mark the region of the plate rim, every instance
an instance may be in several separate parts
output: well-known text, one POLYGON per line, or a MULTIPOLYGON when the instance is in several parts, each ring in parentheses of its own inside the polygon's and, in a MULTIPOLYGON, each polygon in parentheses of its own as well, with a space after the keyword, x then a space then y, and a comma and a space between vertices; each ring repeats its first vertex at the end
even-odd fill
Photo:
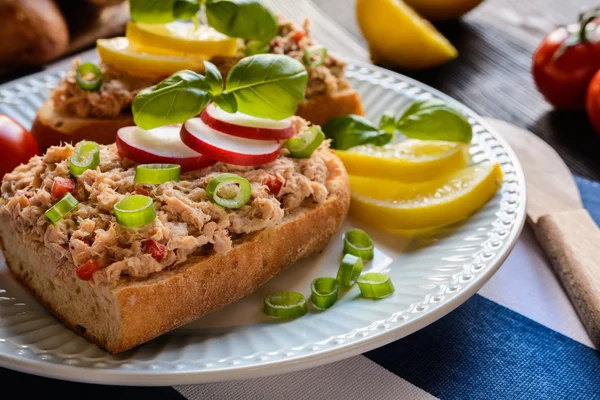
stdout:
MULTIPOLYGON (((520 162, 515 153, 508 143, 496 130, 492 129, 483 117, 461 102, 430 86, 399 73, 368 63, 349 59, 347 65, 367 69, 395 77, 402 81, 419 88, 455 105, 474 116, 478 124, 482 126, 502 145, 514 167, 518 180, 520 202, 515 218, 515 224, 509 235, 505 240, 506 245, 497 260, 458 293, 432 310, 412 319, 409 324, 396 327, 346 344, 342 344, 295 358, 272 360, 253 365, 231 366, 207 370, 179 371, 175 370, 161 371, 145 370, 99 369, 59 364, 51 364, 38 359, 32 360, 0 352, 0 367, 45 377, 83 383, 137 386, 165 386, 186 385, 247 379, 284 374, 335 362, 358 355, 383 346, 407 336, 427 326, 453 311, 474 295, 500 268, 516 244, 526 221, 526 204, 527 194, 524 175, 520 162)), ((0 93, 7 86, 12 87, 29 80, 64 71, 62 67, 55 67, 0 85, 0 93)))

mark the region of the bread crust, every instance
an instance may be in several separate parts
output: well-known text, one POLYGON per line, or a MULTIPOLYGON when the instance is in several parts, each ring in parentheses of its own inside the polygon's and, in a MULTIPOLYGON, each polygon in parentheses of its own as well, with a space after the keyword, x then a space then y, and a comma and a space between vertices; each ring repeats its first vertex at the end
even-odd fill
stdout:
POLYGON ((32 127, 31 132, 38 144, 42 153, 51 146, 58 145, 62 143, 69 143, 74 144, 83 140, 89 140, 94 141, 100 144, 110 144, 115 142, 116 134, 119 128, 134 125, 133 116, 129 113, 123 113, 119 117, 107 119, 95 118, 84 118, 58 113, 55 109, 52 99, 48 99, 38 111, 32 127))
POLYGON ((42 260, 41 251, 22 241, 12 228, 8 218, 0 219, 0 241, 10 270, 55 316, 71 329, 113 354, 127 350, 183 325, 203 315, 221 308, 249 294, 296 261, 322 251, 340 227, 348 212, 350 197, 348 177, 341 161, 332 152, 328 165, 330 172, 328 187, 337 188, 329 197, 325 203, 298 209, 274 227, 243 236, 228 253, 194 258, 175 268, 163 270, 146 279, 139 280, 122 278, 114 288, 103 285, 94 286, 90 283, 75 278, 74 265, 68 265, 74 273, 60 285, 51 284, 53 267, 42 260), (81 302, 77 307, 71 306, 75 299, 81 302))
POLYGON ((300 104, 295 114, 317 125, 324 125, 332 119, 338 117, 350 114, 364 115, 364 111, 359 93, 353 89, 348 89, 329 94, 321 95, 304 101, 300 104))

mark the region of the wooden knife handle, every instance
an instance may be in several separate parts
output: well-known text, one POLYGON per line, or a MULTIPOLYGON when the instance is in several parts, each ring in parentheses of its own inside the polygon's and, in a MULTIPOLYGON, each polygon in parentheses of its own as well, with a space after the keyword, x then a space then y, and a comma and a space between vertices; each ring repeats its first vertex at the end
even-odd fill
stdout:
POLYGON ((586 210, 581 209, 573 211, 564 211, 542 216, 533 227, 536 236, 539 242, 544 249, 554 269, 577 311, 595 347, 600 350, 600 230, 586 210))

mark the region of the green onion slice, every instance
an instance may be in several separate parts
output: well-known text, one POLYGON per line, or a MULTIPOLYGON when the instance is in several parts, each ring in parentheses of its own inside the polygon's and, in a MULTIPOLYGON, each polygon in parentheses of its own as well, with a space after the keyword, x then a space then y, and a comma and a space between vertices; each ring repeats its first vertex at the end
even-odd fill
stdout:
POLYGON ((325 136, 320 127, 316 126, 311 126, 299 137, 290 138, 287 143, 287 147, 293 158, 309 158, 312 154, 320 145, 325 140, 325 136))
POLYGON ((90 141, 82 141, 77 144, 70 160, 70 171, 73 176, 78 177, 85 171, 89 169, 94 169, 100 164, 100 146, 96 142, 90 141))
POLYGON ((327 49, 322 46, 318 45, 314 45, 309 47, 305 49, 303 56, 303 60, 306 66, 311 67, 315 67, 320 65, 324 63, 327 57, 328 53, 327 49))
POLYGON ((342 260, 338 271, 337 278, 340 284, 345 287, 349 287, 353 286, 357 279, 360 275, 363 269, 363 263, 361 258, 350 254, 345 254, 342 260))
POLYGON ((295 292, 278 292, 267 295, 264 299, 264 313, 269 316, 276 318, 293 318, 305 315, 308 311, 308 307, 305 298, 301 293, 295 292))
POLYGON ((102 72, 98 66, 91 62, 87 62, 78 66, 76 70, 76 81, 78 85, 82 90, 87 91, 97 91, 101 88, 103 81, 103 76, 102 72), (90 74, 92 77, 90 80, 90 74))
POLYGON ((140 227, 150 223, 156 218, 156 213, 152 199, 147 196, 137 194, 126 197, 114 205, 113 209, 118 223, 124 226, 132 228, 140 227))
POLYGON ((71 193, 66 193, 61 199, 45 212, 45 216, 53 223, 57 222, 65 215, 76 207, 79 203, 77 199, 73 197, 71 193))
POLYGON ((206 188, 206 193, 210 200, 224 208, 237 209, 247 204, 251 196, 252 188, 250 182, 244 178, 238 175, 229 173, 223 173, 211 179, 206 188), (239 189, 235 192, 235 196, 222 197, 219 193, 221 189, 225 189, 230 185, 237 185, 239 189))
POLYGON ((181 167, 176 164, 143 164, 137 166, 134 181, 139 183, 148 184, 154 184, 158 185, 166 182, 173 181, 178 182, 180 179, 180 173, 181 167))
POLYGON ((394 293, 395 289, 389 276, 384 273, 370 272, 362 275, 358 278, 357 283, 363 297, 371 299, 380 299, 388 296, 394 293))
POLYGON ((344 254, 351 254, 361 258, 364 261, 369 261, 373 259, 374 255, 374 245, 372 240, 368 234, 362 230, 355 228, 346 232, 344 236, 344 246, 343 250, 344 254))
POLYGON ((326 309, 331 307, 337 300, 339 288, 340 287, 339 283, 336 279, 329 277, 320 277, 312 281, 311 286, 311 299, 314 306, 320 309, 326 309))

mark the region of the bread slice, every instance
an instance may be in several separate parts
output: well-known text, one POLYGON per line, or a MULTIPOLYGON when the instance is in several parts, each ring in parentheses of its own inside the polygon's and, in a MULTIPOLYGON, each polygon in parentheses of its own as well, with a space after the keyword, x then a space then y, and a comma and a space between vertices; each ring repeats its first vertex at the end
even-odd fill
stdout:
POLYGON ((327 185, 331 192, 325 203, 303 207, 284 217, 281 223, 271 228, 242 236, 227 254, 196 257, 172 268, 163 270, 145 279, 121 278, 115 287, 83 281, 75 277, 75 266, 71 265, 72 275, 59 284, 53 282, 53 273, 56 266, 48 265, 48 260, 42 259, 41 245, 34 247, 13 230, 6 212, 0 219, 0 243, 10 270, 53 314, 67 326, 113 354, 127 350, 183 325, 203 315, 221 308, 249 294, 294 262, 323 250, 340 227, 348 211, 350 198, 348 176, 339 158, 332 154, 328 161, 330 175, 327 185))
POLYGON ((131 113, 122 113, 118 118, 84 118, 65 114, 57 112, 54 107, 53 101, 49 98, 38 111, 32 127, 31 132, 38 144, 42 153, 46 151, 50 146, 59 145, 62 143, 69 143, 74 144, 83 140, 89 140, 94 141, 100 144, 110 144, 115 142, 116 133, 119 128, 134 125, 133 117, 131 113))
POLYGON ((364 111, 359 93, 355 90, 351 89, 346 89, 334 93, 321 95, 304 101, 300 104, 295 114, 317 125, 324 125, 333 118, 350 114, 364 115, 364 111))

